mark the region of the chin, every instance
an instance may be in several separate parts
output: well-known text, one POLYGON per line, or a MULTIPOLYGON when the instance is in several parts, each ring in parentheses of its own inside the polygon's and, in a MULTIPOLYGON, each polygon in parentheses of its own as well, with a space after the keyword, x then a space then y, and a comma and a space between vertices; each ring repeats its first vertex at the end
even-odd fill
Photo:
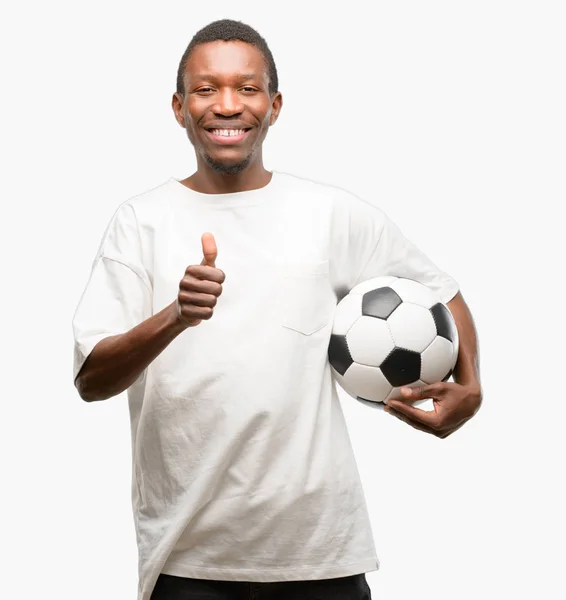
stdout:
POLYGON ((235 160, 219 160, 205 153, 204 157, 207 163, 215 172, 228 175, 234 175, 242 172, 251 164, 252 158, 252 153, 243 159, 234 161, 235 160))

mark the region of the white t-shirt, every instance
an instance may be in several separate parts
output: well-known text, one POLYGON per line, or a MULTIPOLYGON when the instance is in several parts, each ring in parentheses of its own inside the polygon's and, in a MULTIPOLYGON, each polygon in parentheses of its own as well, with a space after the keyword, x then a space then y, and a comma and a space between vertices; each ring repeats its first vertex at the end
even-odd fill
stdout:
POLYGON ((379 569, 367 507, 341 404, 331 374, 327 353, 336 303, 356 284, 372 277, 389 274, 419 280, 437 291, 446 303, 458 292, 458 284, 408 241, 380 209, 337 187, 276 171, 268 185, 258 190, 214 195, 192 191, 174 178, 119 205, 105 233, 73 321, 75 340, 74 377, 95 345, 105 337, 127 331, 174 301, 186 267, 202 261, 201 234, 212 231, 219 249, 216 264, 227 276, 212 318, 184 331, 156 358, 128 390, 132 446, 132 501, 139 553, 139 600, 149 600, 159 573, 196 578, 261 582, 335 578, 379 569))

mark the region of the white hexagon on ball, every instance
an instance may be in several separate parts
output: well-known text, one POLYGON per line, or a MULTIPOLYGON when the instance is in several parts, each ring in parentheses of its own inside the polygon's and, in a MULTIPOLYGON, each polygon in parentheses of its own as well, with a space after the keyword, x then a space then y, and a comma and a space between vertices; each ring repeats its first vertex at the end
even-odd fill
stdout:
POLYGON ((379 368, 353 363, 347 370, 342 379, 341 384, 348 393, 354 397, 360 396, 364 399, 377 402, 382 400, 391 392, 392 387, 379 368))
POLYGON ((455 356, 453 343, 439 335, 421 355, 421 379, 425 382, 429 384, 440 382, 449 372, 455 366, 455 356))
POLYGON ((419 305, 403 302, 391 315, 387 320, 387 324, 389 328, 396 347, 414 351, 419 353, 424 351, 431 343, 435 338, 437 334, 436 326, 431 312, 427 309, 419 305))
POLYGON ((377 318, 366 316, 360 316, 352 326, 346 336, 349 352, 354 362, 362 365, 366 365, 378 368, 395 347, 395 343, 392 337, 386 321, 377 318))

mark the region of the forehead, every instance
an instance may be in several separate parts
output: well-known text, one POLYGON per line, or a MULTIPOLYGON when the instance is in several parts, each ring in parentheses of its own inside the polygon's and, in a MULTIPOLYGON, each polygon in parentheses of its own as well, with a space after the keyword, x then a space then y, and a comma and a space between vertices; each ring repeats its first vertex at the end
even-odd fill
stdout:
POLYGON ((185 66, 185 78, 190 79, 204 75, 211 76, 221 79, 230 78, 244 74, 253 74, 260 78, 267 75, 267 70, 265 60, 261 51, 251 44, 239 41, 217 41, 200 44, 193 49, 185 66))

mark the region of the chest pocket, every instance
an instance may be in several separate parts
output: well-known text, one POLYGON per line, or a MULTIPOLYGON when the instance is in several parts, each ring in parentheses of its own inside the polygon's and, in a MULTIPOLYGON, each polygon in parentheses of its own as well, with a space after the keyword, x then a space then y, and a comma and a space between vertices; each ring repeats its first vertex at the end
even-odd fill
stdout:
POLYGON ((331 323, 336 302, 336 298, 330 284, 329 275, 329 260, 316 262, 300 263, 281 263, 276 266, 277 278, 277 297, 278 315, 281 325, 286 328, 307 336, 311 335, 320 330, 331 323))

